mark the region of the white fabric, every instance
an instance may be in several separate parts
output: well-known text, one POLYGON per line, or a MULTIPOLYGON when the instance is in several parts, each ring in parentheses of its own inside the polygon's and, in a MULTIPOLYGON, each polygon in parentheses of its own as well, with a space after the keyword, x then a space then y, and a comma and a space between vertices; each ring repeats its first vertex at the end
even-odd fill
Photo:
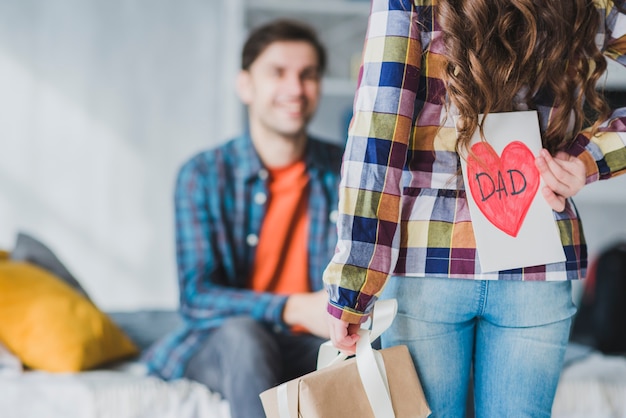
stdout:
POLYGON ((154 377, 142 375, 142 367, 131 366, 120 370, 100 370, 69 374, 58 374, 35 371, 26 372, 19 376, 0 376, 0 417, 5 418, 196 418, 230 418, 228 403, 201 384, 183 379, 170 382, 166 382, 154 377))
POLYGON ((552 418, 626 418, 626 358, 622 356, 610 356, 594 353, 572 364, 564 369, 561 375, 552 411, 552 418))
POLYGON ((10 351, 0 342, 0 376, 14 376, 22 374, 23 370, 23 366, 19 358, 10 351))

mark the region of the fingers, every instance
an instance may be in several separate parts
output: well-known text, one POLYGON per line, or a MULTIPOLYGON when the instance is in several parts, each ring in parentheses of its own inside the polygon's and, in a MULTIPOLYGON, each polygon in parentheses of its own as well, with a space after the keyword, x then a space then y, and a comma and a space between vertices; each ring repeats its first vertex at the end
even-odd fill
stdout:
POLYGON ((567 183, 571 177, 564 167, 551 156, 546 150, 542 150, 537 162, 537 167, 539 170, 546 185, 555 193, 565 196, 568 188, 567 183))
POLYGON ((359 330, 359 324, 350 324, 347 322, 328 315, 329 319, 328 318, 330 338, 334 346, 338 349, 348 354, 355 354, 356 350, 356 343, 360 337, 356 332, 359 330))
POLYGON ((580 160, 561 151, 553 158, 546 149, 542 149, 539 156, 536 159, 536 166, 539 171, 546 186, 542 191, 543 196, 553 209, 560 212, 564 209, 566 198, 573 196, 579 192, 585 184, 586 175, 584 163, 580 160))
POLYGON ((548 204, 553 210, 557 212, 561 212, 565 209, 565 205, 566 199, 562 196, 558 195, 551 190, 548 186, 544 186, 541 191, 544 198, 548 204))

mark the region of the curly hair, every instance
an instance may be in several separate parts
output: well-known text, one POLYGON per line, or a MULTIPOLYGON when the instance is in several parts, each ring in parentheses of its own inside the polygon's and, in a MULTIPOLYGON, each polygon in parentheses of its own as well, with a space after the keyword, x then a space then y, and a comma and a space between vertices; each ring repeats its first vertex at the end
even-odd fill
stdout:
POLYGON ((439 12, 448 61, 445 74, 450 102, 458 108, 460 116, 458 147, 467 146, 476 128, 483 134, 478 115, 516 110, 515 103, 525 104, 528 109, 536 109, 537 102, 549 98, 551 105, 556 106, 543 133, 543 145, 552 153, 565 148, 575 132, 592 123, 594 131, 609 114, 609 108, 602 94, 596 90, 596 83, 606 69, 606 61, 594 42, 600 19, 593 0, 439 0, 439 12), (587 120, 583 107, 585 100, 595 120, 587 120))

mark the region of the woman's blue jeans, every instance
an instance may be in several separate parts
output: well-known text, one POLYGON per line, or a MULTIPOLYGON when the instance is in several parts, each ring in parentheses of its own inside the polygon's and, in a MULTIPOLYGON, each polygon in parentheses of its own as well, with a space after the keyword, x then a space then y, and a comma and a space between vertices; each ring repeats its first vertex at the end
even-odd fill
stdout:
POLYGON ((380 299, 393 298, 398 300, 398 314, 391 327, 382 336, 382 347, 406 344, 412 356, 434 418, 447 417, 456 418, 465 416, 470 377, 473 376, 474 407, 476 418, 549 417, 564 358, 572 317, 577 312, 571 297, 571 282, 480 281, 456 279, 391 277, 380 299))

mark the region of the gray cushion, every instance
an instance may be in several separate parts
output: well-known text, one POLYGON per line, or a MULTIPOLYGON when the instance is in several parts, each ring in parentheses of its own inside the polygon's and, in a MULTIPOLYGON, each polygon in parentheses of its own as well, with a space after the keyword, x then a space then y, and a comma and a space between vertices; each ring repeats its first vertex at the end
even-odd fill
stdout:
POLYGON ((20 231, 17 236, 16 244, 14 249, 11 253, 11 259, 17 261, 22 261, 31 263, 55 275, 88 299, 91 300, 86 292, 75 277, 70 272, 50 249, 40 241, 28 234, 20 231))

